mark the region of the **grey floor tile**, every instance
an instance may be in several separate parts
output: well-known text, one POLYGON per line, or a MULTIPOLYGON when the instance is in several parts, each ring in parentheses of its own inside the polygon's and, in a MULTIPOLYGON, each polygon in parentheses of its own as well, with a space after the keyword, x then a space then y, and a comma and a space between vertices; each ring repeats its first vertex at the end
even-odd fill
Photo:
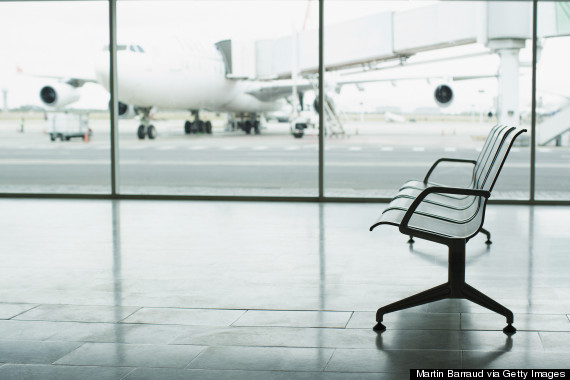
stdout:
POLYGON ((291 371, 322 371, 329 360, 334 350, 322 348, 293 348, 271 347, 209 347, 196 358, 188 367, 195 369, 224 369, 247 370, 268 370, 291 371))
POLYGON ((4 303, 0 303, 0 319, 8 319, 12 318, 16 316, 37 306, 37 304, 18 304, 4 303))
MULTIPOLYGON (((570 332, 570 322, 566 316, 562 314, 556 315, 528 314, 514 314, 514 321, 513 326, 520 331, 566 331, 570 332)), ((461 314, 461 326, 462 330, 502 330, 506 325, 505 317, 498 314, 479 313, 475 314, 461 314)))
POLYGON ((41 305, 33 309, 20 315, 14 319, 24 320, 68 321, 91 322, 118 322, 125 318, 140 308, 136 307, 95 306, 87 305, 41 305))
MULTIPOLYGON (((539 332, 540 338, 545 351, 554 352, 570 352, 570 332, 539 332)), ((570 366, 570 359, 569 364, 570 366)))
POLYGON ((428 313, 471 313, 488 312, 488 310, 483 307, 464 299, 446 299, 438 301, 426 305, 428 313))
POLYGON ((351 373, 343 372, 345 373, 324 372, 324 380, 409 380, 410 378, 409 372, 395 373, 351 373))
MULTIPOLYGON (((384 319, 383 323, 390 329, 419 329, 423 330, 432 329, 455 330, 459 330, 460 326, 460 313, 434 313, 420 312, 400 311, 384 315, 384 319)), ((348 324, 346 328, 372 328, 376 323, 376 312, 355 312, 348 324)))
POLYGON ((138 368, 126 377, 125 380, 154 380, 158 379, 181 380, 185 379, 198 380, 297 380, 325 380, 324 373, 314 372, 271 371, 255 371, 233 370, 212 370, 190 369, 152 369, 138 368))
POLYGON ((134 369, 128 368, 94 367, 80 366, 44 365, 25 365, 10 364, 0 367, 0 379, 7 380, 20 380, 24 379, 31 380, 75 380, 79 379, 84 380, 118 380, 123 378, 134 369))
POLYGON ((99 323, 71 323, 67 322, 65 328, 58 328, 57 332, 48 338, 48 340, 63 341, 75 341, 88 342, 111 343, 150 344, 167 344, 182 333, 183 329, 179 326, 150 325, 140 324, 107 323, 103 324, 99 323))
POLYGON ((515 352, 522 351, 543 351, 543 346, 538 332, 519 331, 515 334, 511 336, 507 336, 501 331, 461 331, 461 350, 468 350, 497 351, 511 351, 515 352))
POLYGON ((203 347, 197 346, 179 346, 157 345, 138 345, 111 343, 86 343, 82 347, 60 359, 54 364, 75 365, 118 366, 135 367, 152 367, 175 368, 183 368, 203 350, 203 347))
POLYGON ((521 352, 501 352, 465 351, 462 358, 463 362, 463 368, 493 368, 498 369, 507 368, 530 369, 545 369, 568 368, 569 358, 568 353, 537 352, 533 351, 521 352))
POLYGON ((52 336, 57 332, 58 324, 57 322, 40 321, 29 321, 7 320, 0 320, 0 339, 9 340, 34 340, 38 341, 47 339, 52 336))
POLYGON ((308 311, 283 311, 275 310, 269 311, 253 310, 249 310, 234 323, 233 326, 263 326, 286 327, 316 327, 345 328, 352 314, 351 312, 308 311))
POLYGON ((376 345, 378 349, 386 350, 405 349, 434 350, 461 350, 461 342, 460 331, 453 330, 449 331, 435 330, 387 330, 377 334, 376 341, 376 345))
POLYGON ((194 380, 297 380, 409 380, 409 374, 375 373, 344 373, 322 372, 304 372, 282 371, 256 371, 234 370, 218 370, 166 369, 144 368, 138 368, 125 377, 125 380, 154 380, 158 379, 179 380, 189 379, 194 380))
POLYGON ((50 342, 28 341, 20 341, 0 340, 0 362, 24 364, 50 364, 79 347, 83 343, 65 342, 50 342))
POLYGON ((409 368, 441 369, 452 368, 459 368, 461 364, 461 351, 423 350, 390 350, 368 349, 337 349, 326 368, 326 371, 341 372, 399 372, 409 374, 409 368))
POLYGON ((126 323, 168 324, 192 325, 215 326, 229 326, 246 312, 242 310, 228 310, 206 309, 188 309, 166 308, 142 308, 131 316, 122 321, 126 323))
POLYGON ((217 346, 252 346, 281 347, 334 348, 338 347, 347 348, 371 348, 376 346, 377 335, 373 330, 351 329, 307 328, 283 328, 261 327, 224 327, 226 328, 193 329, 185 332, 170 343, 173 344, 191 344, 217 346))

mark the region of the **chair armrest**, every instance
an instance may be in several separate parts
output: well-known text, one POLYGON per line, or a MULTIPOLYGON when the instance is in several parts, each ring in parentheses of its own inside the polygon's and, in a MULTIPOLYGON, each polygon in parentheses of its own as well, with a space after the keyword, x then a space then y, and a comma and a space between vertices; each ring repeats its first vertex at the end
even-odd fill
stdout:
POLYGON ((427 173, 423 181, 425 185, 426 184, 427 184, 432 173, 436 168, 439 163, 444 162, 466 163, 470 163, 474 165, 476 165, 477 161, 473 160, 460 159, 452 158, 441 158, 437 160, 436 160, 427 173))
POLYGON ((487 199, 491 196, 490 191, 484 190, 464 188, 434 186, 427 188, 420 193, 408 208, 399 226, 400 232, 409 235, 414 235, 416 230, 409 226, 409 222, 416 210, 422 202, 428 195, 433 193, 462 195, 483 197, 487 199))

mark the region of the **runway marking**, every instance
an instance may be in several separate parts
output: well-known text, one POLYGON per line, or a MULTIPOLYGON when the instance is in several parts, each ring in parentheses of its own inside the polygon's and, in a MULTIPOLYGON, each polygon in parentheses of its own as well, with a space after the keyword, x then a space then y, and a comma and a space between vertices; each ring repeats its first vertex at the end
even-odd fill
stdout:
POLYGON ((418 152, 425 151, 425 148, 423 147, 415 147, 413 148, 412 149, 412 150, 418 152))
POLYGON ((224 150, 234 150, 238 148, 235 146, 224 146, 226 147, 222 147, 219 149, 224 150))
POLYGON ((120 149, 131 150, 140 150, 148 148, 146 147, 148 146, 136 145, 130 145, 128 146, 120 146, 120 149))
POLYGON ((263 150, 267 150, 269 148, 266 146, 256 146, 258 147, 253 147, 252 150, 259 151, 263 150))
POLYGON ((444 151, 449 152, 453 152, 457 151, 457 148, 453 147, 446 147, 444 150, 444 151))
POLYGON ((392 147, 381 147, 381 151, 392 151, 395 149, 392 147))
POLYGON ((349 147, 348 150, 351 151, 359 151, 363 149, 360 147, 349 147))
POLYGON ((208 147, 204 146, 191 146, 186 148, 189 150, 204 150, 208 147))
POLYGON ((520 150, 520 148, 511 148, 511 152, 519 152, 520 150))
POLYGON ((287 146, 289 147, 285 147, 285 150, 293 151, 294 150, 300 150, 300 147, 296 146, 287 146))
POLYGON ((551 151, 551 149, 547 148, 538 148, 537 151, 543 153, 550 153, 551 151))
POLYGON ((163 151, 168 150, 172 150, 177 148, 174 146, 170 146, 166 145, 168 146, 160 146, 155 149, 163 151))

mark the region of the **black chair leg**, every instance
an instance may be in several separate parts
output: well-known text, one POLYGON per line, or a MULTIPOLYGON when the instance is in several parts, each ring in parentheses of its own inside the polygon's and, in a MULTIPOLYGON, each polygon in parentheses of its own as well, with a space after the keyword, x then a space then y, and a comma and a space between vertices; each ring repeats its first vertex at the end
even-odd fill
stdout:
POLYGON ((465 299, 469 300, 477 304, 506 317, 507 322, 507 326, 502 330, 507 334, 513 334, 517 331, 512 324, 514 320, 513 313, 508 309, 483 293, 474 288, 466 283, 462 286, 462 293, 465 299))
POLYGON ((449 283, 445 283, 440 285, 393 303, 379 308, 376 314, 376 320, 378 323, 372 328, 376 331, 383 331, 387 328, 381 323, 383 320, 383 315, 388 313, 413 307, 444 299, 449 297, 451 293, 449 283))
POLYGON ((485 243, 485 244, 490 245, 492 244, 492 241, 490 240, 491 236, 490 232, 487 230, 483 228, 481 228, 480 233, 482 233, 486 235, 487 239, 485 243))
POLYGON ((412 237, 410 234, 409 239, 407 243, 411 244, 415 243, 414 238, 413 240, 413 235, 412 237))

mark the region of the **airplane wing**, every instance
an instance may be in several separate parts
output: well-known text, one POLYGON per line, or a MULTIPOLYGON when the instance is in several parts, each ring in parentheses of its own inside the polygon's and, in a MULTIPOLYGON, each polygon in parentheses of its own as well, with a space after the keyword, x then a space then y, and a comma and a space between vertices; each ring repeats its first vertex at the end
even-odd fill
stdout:
POLYGON ((448 76, 435 76, 433 77, 425 76, 395 77, 377 78, 364 79, 340 80, 335 83, 340 86, 350 84, 355 84, 355 85, 367 83, 382 82, 392 82, 412 80, 423 80, 434 81, 438 80, 443 81, 459 81, 480 79, 491 78, 495 78, 499 76, 496 74, 483 74, 479 75, 470 75, 448 76))
POLYGON ((264 82, 247 91, 247 93, 255 97, 261 101, 269 101, 286 97, 292 94, 294 86, 299 94, 310 90, 314 90, 318 89, 318 82, 307 79, 300 79, 295 81, 291 80, 279 80, 264 82))
POLYGON ((24 75, 39 78, 43 78, 53 80, 58 82, 63 83, 75 88, 82 87, 86 83, 94 83, 98 84, 98 81, 94 78, 70 76, 59 76, 49 75, 34 73, 30 73, 24 70, 19 66, 15 69, 19 75, 24 75))

